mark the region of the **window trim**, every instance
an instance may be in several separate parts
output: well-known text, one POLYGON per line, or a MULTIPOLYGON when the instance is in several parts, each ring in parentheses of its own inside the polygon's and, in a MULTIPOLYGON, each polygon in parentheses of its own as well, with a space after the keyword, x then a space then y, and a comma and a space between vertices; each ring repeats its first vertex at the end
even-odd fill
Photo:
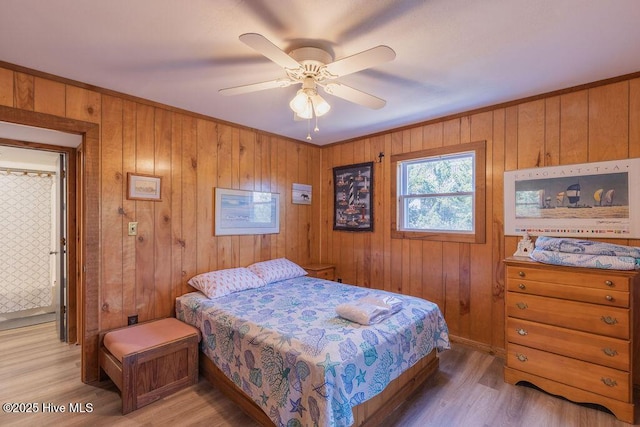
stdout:
POLYGON ((391 171, 390 176, 392 206, 391 207, 391 238, 414 239, 466 243, 485 243, 486 225, 486 140, 475 142, 399 154, 391 156, 391 171), (475 165, 475 175, 474 226, 474 232, 422 231, 406 231, 398 230, 398 221, 401 199, 398 195, 399 172, 398 167, 398 162, 430 157, 447 156, 474 151, 475 165))

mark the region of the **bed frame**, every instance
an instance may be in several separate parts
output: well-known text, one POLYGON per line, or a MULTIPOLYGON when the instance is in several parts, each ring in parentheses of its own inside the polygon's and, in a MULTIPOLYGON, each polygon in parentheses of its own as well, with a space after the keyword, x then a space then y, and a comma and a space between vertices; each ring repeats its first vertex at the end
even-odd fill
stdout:
MULTIPOLYGON (((420 387, 438 370, 439 361, 435 349, 390 383, 381 393, 353 408, 355 421, 353 425, 367 427, 381 425, 388 416, 412 395, 414 391, 420 387)), ((248 415, 263 426, 273 427, 275 423, 251 399, 228 378, 222 372, 204 353, 200 350, 200 373, 214 386, 238 405, 248 415)))

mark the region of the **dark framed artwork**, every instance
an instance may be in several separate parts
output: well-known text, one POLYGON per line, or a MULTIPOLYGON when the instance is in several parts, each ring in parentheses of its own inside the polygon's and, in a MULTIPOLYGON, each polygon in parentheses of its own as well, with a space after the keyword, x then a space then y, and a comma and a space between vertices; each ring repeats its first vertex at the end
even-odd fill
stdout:
POLYGON ((346 166, 342 166, 333 168, 334 189, 334 230, 355 231, 373 231, 373 202, 372 198, 373 188, 373 162, 362 163, 346 166))

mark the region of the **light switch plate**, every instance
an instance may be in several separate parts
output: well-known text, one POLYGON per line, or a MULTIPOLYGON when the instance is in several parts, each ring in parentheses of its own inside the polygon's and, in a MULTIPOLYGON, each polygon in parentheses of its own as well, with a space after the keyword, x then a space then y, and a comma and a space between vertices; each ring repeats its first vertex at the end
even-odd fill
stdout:
POLYGON ((128 225, 128 234, 129 236, 133 236, 137 235, 137 230, 138 222, 129 222, 128 225))

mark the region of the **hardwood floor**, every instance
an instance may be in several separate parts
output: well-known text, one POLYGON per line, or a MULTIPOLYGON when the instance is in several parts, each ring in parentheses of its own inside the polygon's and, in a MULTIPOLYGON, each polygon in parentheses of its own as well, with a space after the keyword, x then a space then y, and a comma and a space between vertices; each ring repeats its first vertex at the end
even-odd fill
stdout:
MULTIPOLYGON (((0 426, 130 426, 205 425, 215 427, 256 426, 253 422, 218 391, 201 378, 198 384, 124 416, 121 415, 121 401, 117 390, 109 380, 96 387, 80 382, 80 347, 60 343, 56 337, 54 324, 50 323, 0 332, 0 402, 36 403, 39 413, 0 413, 0 426), (64 407, 65 413, 53 411, 64 407), (86 412, 69 412, 75 408, 86 412)), ((546 426, 630 426, 617 420, 608 412, 574 404, 525 386, 513 386, 502 382, 502 359, 455 344, 453 349, 440 355, 440 372, 418 393, 386 422, 385 426, 447 426, 546 426)))

